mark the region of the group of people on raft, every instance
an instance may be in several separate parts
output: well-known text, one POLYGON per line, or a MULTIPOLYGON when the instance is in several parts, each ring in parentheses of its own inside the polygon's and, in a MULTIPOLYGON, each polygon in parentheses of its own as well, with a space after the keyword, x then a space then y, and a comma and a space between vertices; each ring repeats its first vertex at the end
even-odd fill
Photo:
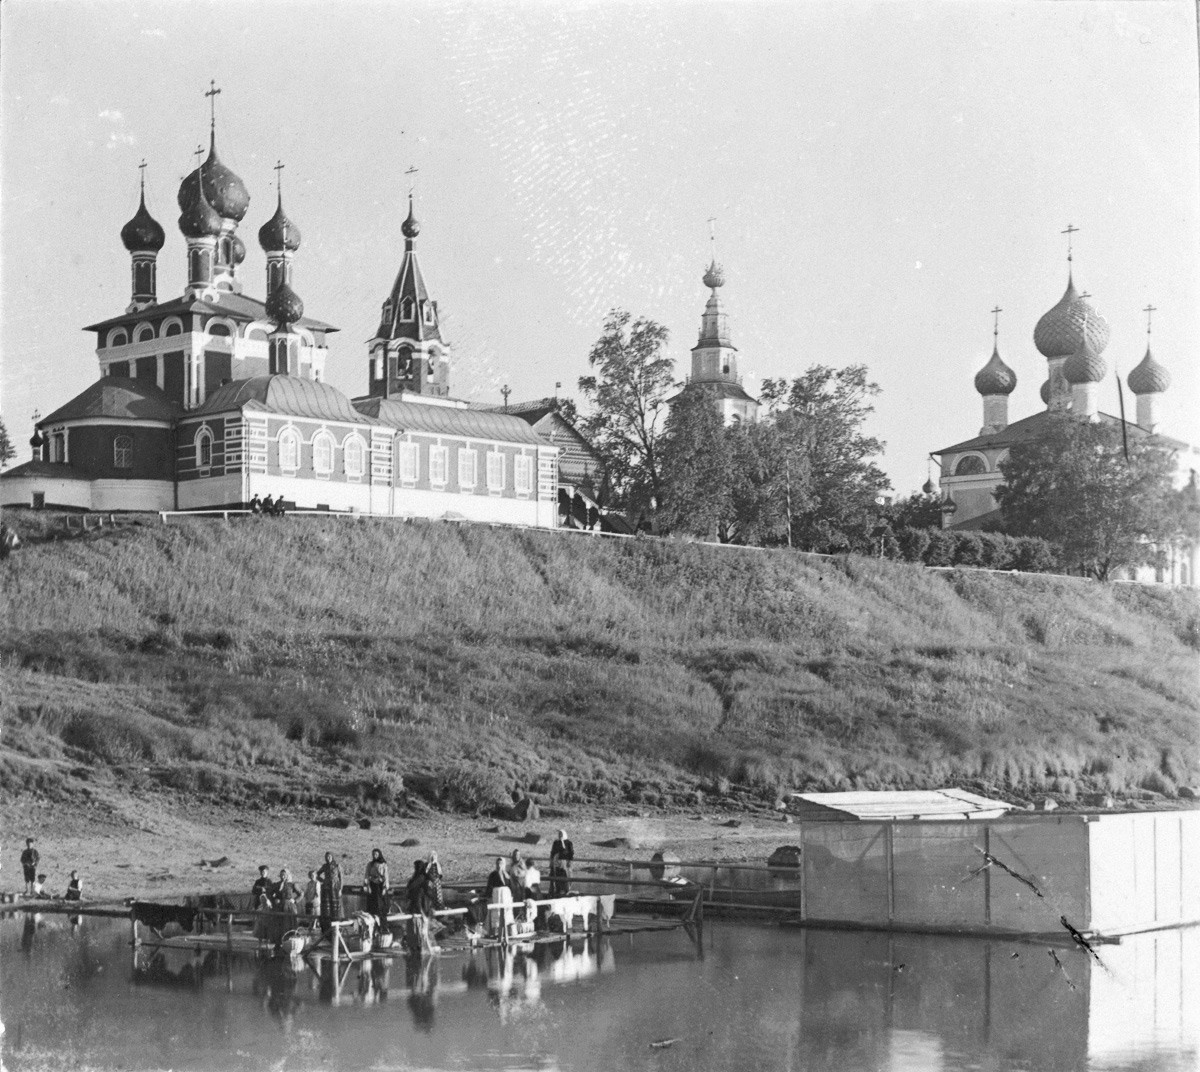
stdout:
MULTIPOLYGON (((341 866, 332 852, 327 852, 319 869, 309 871, 307 882, 301 889, 287 868, 280 869, 277 881, 271 879, 267 865, 259 866, 259 875, 251 888, 252 906, 258 911, 283 913, 317 919, 323 931, 334 921, 344 918, 342 903, 344 880, 341 866)), ((364 873, 367 902, 366 911, 377 919, 379 927, 385 927, 393 891, 402 893, 404 911, 415 916, 429 917, 446 908, 443 886, 443 874, 436 852, 414 862, 412 873, 404 887, 393 887, 388 864, 381 848, 374 848, 364 873)), ((520 850, 514 850, 509 858, 498 857, 486 883, 486 897, 490 900, 495 889, 508 888, 515 903, 543 896, 540 872, 532 855, 522 858, 520 850)), ((565 830, 559 830, 551 848, 548 892, 551 897, 565 896, 569 890, 574 847, 565 830)))

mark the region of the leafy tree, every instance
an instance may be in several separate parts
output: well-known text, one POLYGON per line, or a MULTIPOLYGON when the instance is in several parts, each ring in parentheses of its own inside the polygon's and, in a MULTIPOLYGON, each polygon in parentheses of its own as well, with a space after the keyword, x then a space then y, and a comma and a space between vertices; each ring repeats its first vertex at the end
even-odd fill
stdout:
POLYGON ((871 459, 882 452, 883 443, 863 434, 862 426, 873 409, 869 401, 880 389, 870 379, 865 365, 854 365, 838 370, 816 364, 790 383, 782 379, 764 381, 762 395, 770 410, 784 409, 775 419, 785 441, 783 456, 794 466, 801 493, 792 497, 791 524, 792 540, 802 548, 820 551, 850 550, 875 527, 877 493, 891 486, 884 473, 871 459))
POLYGON ((673 363, 663 352, 669 334, 666 328, 646 318, 633 319, 628 311, 613 309, 606 318, 603 336, 593 345, 587 361, 596 372, 579 379, 579 387, 592 412, 581 422, 581 430, 601 457, 615 504, 624 507, 631 515, 651 509, 663 500, 658 452, 666 412, 662 400, 673 384, 673 363))
POLYGON ((663 492, 661 520, 670 531, 727 542, 731 535, 733 467, 732 445, 710 389, 699 384, 681 393, 672 404, 666 423, 659 453, 663 492))
POLYGON ((9 462, 16 456, 16 451, 2 419, 0 421, 0 469, 5 468, 9 462))
POLYGON ((894 503, 887 509, 887 515, 892 526, 897 530, 904 528, 924 529, 931 528, 941 528, 941 501, 934 495, 914 494, 909 497, 894 503))
MULTIPOLYGON (((788 442, 775 420, 751 423, 736 423, 727 430, 732 466, 730 501, 733 523, 732 537, 736 542, 759 545, 786 541, 791 472, 792 463, 788 456, 788 442)), ((796 495, 802 490, 799 469, 796 474, 796 495)))
POLYGON ((1179 496, 1172 488, 1173 453, 1144 440, 1131 442, 1126 459, 1119 429, 1108 424, 1083 422, 1066 415, 1055 417, 1046 435, 1014 446, 1000 466, 1005 481, 995 491, 1007 533, 1044 538, 1060 547, 1062 564, 1104 581, 1116 569, 1151 562, 1156 549, 1179 534, 1179 496))

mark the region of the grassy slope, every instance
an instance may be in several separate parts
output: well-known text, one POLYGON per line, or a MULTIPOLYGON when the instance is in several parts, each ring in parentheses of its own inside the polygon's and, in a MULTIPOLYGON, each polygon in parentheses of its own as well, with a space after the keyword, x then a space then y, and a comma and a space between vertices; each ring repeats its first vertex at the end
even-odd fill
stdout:
POLYGON ((482 528, 294 519, 283 522, 126 527, 63 543, 29 544, 11 560, 2 579, 10 622, 0 642, 5 732, 0 747, 0 789, 62 793, 75 776, 240 796, 258 792, 387 796, 399 774, 418 787, 442 771, 468 795, 520 786, 553 800, 682 801, 694 788, 742 784, 768 799, 782 786, 837 788, 981 783, 1014 793, 1159 790, 1200 781, 1197 663, 1200 608, 1195 594, 1052 577, 930 572, 903 564, 861 559, 838 560, 650 541, 609 541, 482 528))

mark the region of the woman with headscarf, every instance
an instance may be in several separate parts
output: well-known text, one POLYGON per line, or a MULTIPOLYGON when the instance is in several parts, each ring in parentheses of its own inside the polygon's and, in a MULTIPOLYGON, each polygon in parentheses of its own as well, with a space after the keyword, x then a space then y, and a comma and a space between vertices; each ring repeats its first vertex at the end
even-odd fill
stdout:
POLYGON ((433 909, 437 911, 445 910, 445 902, 442 884, 442 874, 436 852, 430 852, 426 868, 426 875, 429 893, 433 909))
POLYGON ((381 849, 375 848, 372 852, 372 857, 366 868, 365 878, 368 888, 368 911, 377 917, 381 926, 385 925, 388 912, 388 897, 389 877, 388 866, 381 849))
POLYGON ((328 930, 332 921, 342 919, 342 872, 332 853, 326 851, 324 863, 317 872, 317 881, 321 884, 320 901, 320 922, 323 930, 328 930))
POLYGON ((413 873, 406 885, 406 912, 416 915, 429 916, 433 909, 433 905, 429 890, 426 860, 420 859, 414 861, 413 873))

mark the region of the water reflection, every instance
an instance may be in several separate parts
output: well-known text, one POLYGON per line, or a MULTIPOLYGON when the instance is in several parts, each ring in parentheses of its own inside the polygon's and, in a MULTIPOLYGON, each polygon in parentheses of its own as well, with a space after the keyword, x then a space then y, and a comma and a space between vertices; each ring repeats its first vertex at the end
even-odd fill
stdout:
POLYGON ((8 1030, 0 1039, 4 1067, 16 1070, 49 1066, 205 1069, 406 1068, 718 1069, 905 1070, 1159 1070, 1194 1069, 1200 1033, 1200 930, 1141 935, 1101 949, 1102 967, 1078 949, 979 939, 717 925, 705 930, 704 953, 681 931, 566 939, 426 957, 341 961, 243 956, 214 951, 130 950, 125 923, 47 915, 0 921, 0 1005, 8 1030))

